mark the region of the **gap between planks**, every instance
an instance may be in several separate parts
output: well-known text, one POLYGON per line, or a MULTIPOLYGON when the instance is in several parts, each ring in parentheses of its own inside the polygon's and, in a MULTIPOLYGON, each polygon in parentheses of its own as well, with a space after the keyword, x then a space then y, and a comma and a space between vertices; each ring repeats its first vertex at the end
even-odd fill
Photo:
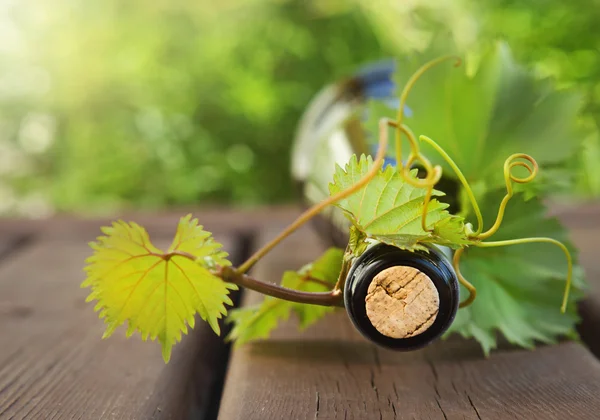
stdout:
POLYGON ((0 264, 2 264, 2 261, 6 261, 9 257, 13 255, 17 252, 24 249, 31 244, 34 239, 35 235, 31 234, 21 233, 14 232, 16 233, 4 234, 0 236, 0 264))

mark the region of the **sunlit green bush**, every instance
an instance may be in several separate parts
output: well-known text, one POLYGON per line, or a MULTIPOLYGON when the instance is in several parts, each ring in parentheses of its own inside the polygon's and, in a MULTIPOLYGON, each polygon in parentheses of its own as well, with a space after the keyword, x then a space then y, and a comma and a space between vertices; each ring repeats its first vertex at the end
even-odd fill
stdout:
POLYGON ((437 32, 449 33, 465 48, 500 35, 507 38, 519 58, 567 84, 575 84, 587 93, 589 102, 582 120, 592 134, 574 167, 581 172, 581 190, 600 192, 600 175, 595 163, 600 154, 593 127, 599 119, 600 61, 596 53, 600 36, 593 29, 599 18, 597 8, 585 8, 585 0, 568 3, 553 1, 554 7, 501 0, 479 3, 464 1, 365 1, 239 0, 222 2, 171 0, 91 1, 73 0, 23 0, 3 3, 0 10, 0 214, 42 215, 54 211, 104 212, 123 207, 153 208, 211 202, 243 204, 270 203, 291 199, 294 193, 289 177, 289 153, 296 122, 309 100, 323 85, 348 74, 359 65, 369 61, 425 48, 437 32))
POLYGON ((325 84, 349 72, 359 64, 384 56, 368 21, 357 10, 329 14, 305 2, 237 1, 232 2, 146 1, 116 1, 92 2, 57 0, 50 4, 40 0, 12 6, 8 22, 13 22, 19 45, 5 45, 0 69, 12 92, 0 91, 1 145, 5 161, 1 184, 5 211, 29 212, 30 206, 44 201, 60 210, 101 211, 124 205, 152 207, 213 201, 243 203, 273 202, 292 198, 289 176, 289 150, 298 117, 314 93, 325 84))

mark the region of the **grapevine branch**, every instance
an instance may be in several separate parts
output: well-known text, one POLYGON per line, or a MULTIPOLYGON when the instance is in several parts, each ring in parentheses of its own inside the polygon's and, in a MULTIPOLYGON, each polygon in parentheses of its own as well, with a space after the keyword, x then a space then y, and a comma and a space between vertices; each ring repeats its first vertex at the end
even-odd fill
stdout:
MULTIPOLYGON (((217 265, 211 269, 214 275, 220 277, 223 281, 235 284, 258 292, 270 296, 294 302, 311 304, 325 306, 343 306, 343 296, 339 293, 335 293, 335 289, 328 292, 308 292, 300 291, 284 287, 277 284, 262 281, 240 272, 233 267, 217 265)), ((192 261, 197 262, 198 258, 192 254, 184 251, 175 250, 163 254, 151 253, 146 255, 152 255, 167 261, 176 256, 182 257, 192 261)), ((316 282, 323 285, 328 285, 320 280, 307 276, 304 280, 316 282)))
MULTIPOLYGON (((433 189, 443 175, 441 165, 435 165, 420 151, 419 142, 424 142, 436 150, 453 171, 466 192, 477 221, 477 227, 474 231, 469 223, 465 227, 465 233, 473 246, 485 248, 537 242, 551 243, 560 247, 566 254, 568 265, 568 275, 561 310, 565 312, 572 280, 572 258, 567 248, 560 242, 551 238, 525 238, 502 241, 493 241, 483 242, 498 231, 502 223, 507 204, 514 194, 512 183, 527 183, 535 178, 539 170, 538 164, 531 156, 521 153, 511 155, 506 160, 504 166, 504 176, 507 192, 500 204, 495 222, 489 230, 483 232, 483 217, 478 203, 466 178, 458 166, 439 144, 430 138, 422 135, 417 139, 413 132, 403 122, 403 110, 410 91, 421 76, 428 70, 439 64, 452 59, 456 61, 455 65, 460 65, 460 58, 453 56, 444 56, 425 64, 413 74, 406 84, 400 96, 400 105, 396 121, 384 118, 379 121, 379 147, 373 164, 365 176, 350 187, 324 200, 308 209, 276 237, 261 248, 238 268, 218 267, 215 273, 227 281, 272 296, 296 302, 330 306, 343 306, 341 293, 349 263, 345 257, 342 271, 332 291, 318 293, 297 291, 257 280, 246 274, 256 263, 282 241, 327 207, 355 193, 369 183, 382 168, 387 148, 389 126, 395 128, 395 138, 397 170, 406 182, 414 187, 426 189, 421 217, 421 226, 424 232, 431 232, 434 228, 427 225, 427 210, 433 193, 433 189), (413 177, 409 171, 416 163, 420 163, 425 170, 425 176, 421 178, 413 177), (402 162, 402 134, 407 137, 410 149, 406 162, 402 162), (523 167, 529 172, 528 176, 518 177, 511 172, 514 167, 523 167)), ((463 307, 470 305, 476 299, 476 288, 464 278, 460 270, 460 260, 466 249, 464 245, 456 251, 453 258, 453 264, 459 281, 470 294, 459 306, 463 307)))
POLYGON ((234 268, 227 266, 220 266, 215 273, 225 281, 259 292, 263 294, 293 302, 325 306, 338 306, 343 307, 343 295, 335 290, 336 289, 326 292, 308 292, 291 289, 272 283, 261 281, 250 276, 239 272, 234 268))

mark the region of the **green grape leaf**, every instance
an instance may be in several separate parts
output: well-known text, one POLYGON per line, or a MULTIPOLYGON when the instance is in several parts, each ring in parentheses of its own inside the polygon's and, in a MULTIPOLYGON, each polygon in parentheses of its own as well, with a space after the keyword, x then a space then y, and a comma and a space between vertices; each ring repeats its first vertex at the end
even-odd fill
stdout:
POLYGON ((165 363, 169 361, 173 344, 181 340, 182 333, 187 334, 188 327, 194 328, 196 314, 209 323, 215 333, 220 334, 218 319, 227 313, 225 305, 233 305, 228 291, 237 289, 236 285, 226 283, 209 271, 209 267, 230 265, 226 252, 221 251, 222 245, 216 242, 190 214, 180 219, 174 240, 166 253, 153 246, 146 230, 137 224, 120 221, 113 223, 112 227, 105 227, 101 230, 106 236, 98 237, 96 242, 89 243, 94 252, 86 261, 87 278, 81 285, 92 289, 86 301, 97 300, 95 309, 108 325, 103 337, 108 337, 123 323, 128 322, 127 337, 136 331, 140 332, 144 341, 149 337, 160 342, 165 363), (178 254, 177 252, 194 256, 196 261, 178 254))
MULTIPOLYGON (((296 314, 301 328, 306 328, 334 310, 332 307, 295 303, 267 296, 260 304, 254 306, 232 310, 228 317, 228 321, 234 324, 227 340, 235 340, 236 346, 251 341, 267 338, 280 322, 288 319, 292 311, 296 314)), ((312 263, 307 265, 296 271, 285 271, 281 285, 291 289, 313 292, 322 292, 331 290, 337 281, 341 270, 344 252, 338 248, 329 248, 325 253, 312 263)))
MULTIPOLYGON (((390 165, 383 169, 366 185, 350 196, 335 204, 344 211, 354 226, 370 238, 404 249, 426 249, 422 243, 434 243, 452 246, 458 246, 469 243, 464 226, 464 220, 457 216, 451 216, 445 209, 449 206, 432 198, 427 208, 428 229, 434 228, 432 232, 422 230, 421 220, 426 189, 415 187, 405 182, 401 174, 390 165)), ((362 155, 359 161, 354 154, 344 169, 337 165, 333 182, 329 187, 331 196, 352 186, 365 176, 373 164, 372 158, 362 155)), ((434 190, 433 195, 440 196, 444 194, 434 190)), ((413 170, 412 177, 417 172, 413 170)))
MULTIPOLYGON (((536 342, 553 343, 561 336, 573 336, 577 318, 575 301, 581 297, 581 289, 584 285, 580 268, 575 267, 574 289, 571 294, 567 314, 561 314, 560 309, 567 273, 567 264, 565 254, 555 245, 541 243, 527 244, 493 248, 469 247, 461 261, 461 272, 477 289, 477 297, 471 305, 460 310, 448 333, 456 332, 466 337, 474 337, 481 345, 486 354, 497 346, 497 333, 503 334, 509 342, 527 348, 532 348, 536 342)), ((530 237, 548 236, 563 241, 576 259, 575 249, 568 241, 566 229, 555 219, 546 217, 546 208, 537 197, 524 202, 522 194, 517 194, 508 205, 502 226, 490 241, 530 237)), ((480 203, 485 220, 494 220, 500 202, 505 192, 499 190, 493 193, 488 193, 480 203)), ((465 296, 466 290, 461 288, 461 295, 465 296)))
MULTIPOLYGON (((451 62, 439 65, 425 73, 413 87, 406 102, 412 113, 403 120, 418 135, 424 134, 436 141, 452 158, 471 183, 484 181, 490 191, 504 186, 502 171, 504 160, 513 153, 526 153, 534 157, 543 169, 548 165, 565 165, 584 139, 577 127, 577 117, 582 107, 582 96, 576 92, 554 89, 548 80, 537 80, 535 74, 522 67, 515 62, 508 46, 502 42, 479 55, 478 63, 467 60, 461 67, 454 67, 451 62)), ((399 90, 404 86, 417 68, 429 60, 440 56, 437 49, 399 61, 394 79, 399 90)), ((397 110, 391 109, 382 104, 373 101, 368 106, 369 119, 366 123, 366 128, 376 143, 377 123, 381 117, 395 118, 397 110)), ((443 166, 445 176, 457 178, 445 161, 429 145, 421 143, 422 152, 435 164, 443 166)), ((540 189, 544 180, 541 176, 536 185, 540 189)))
POLYGON ((274 330, 280 322, 288 319, 291 311, 289 302, 271 297, 266 297, 261 304, 237 309, 231 310, 227 318, 227 322, 234 325, 226 340, 234 340, 236 345, 241 345, 247 342, 268 338, 272 330, 274 330))

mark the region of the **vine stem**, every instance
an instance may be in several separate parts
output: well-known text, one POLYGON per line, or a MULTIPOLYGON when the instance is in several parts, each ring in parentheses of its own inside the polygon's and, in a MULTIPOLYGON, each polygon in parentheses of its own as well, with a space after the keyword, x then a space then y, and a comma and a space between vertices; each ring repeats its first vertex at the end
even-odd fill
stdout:
POLYGON ((533 237, 529 238, 523 238, 508 240, 484 242, 479 242, 474 244, 475 246, 485 248, 497 247, 514 245, 532 243, 549 243, 558 246, 564 253, 567 259, 568 269, 567 281, 565 287, 561 309, 562 314, 566 312, 570 290, 572 282, 572 278, 573 264, 571 254, 565 245, 561 242, 552 238, 544 237, 533 237))
MULTIPOLYGON (((455 60, 456 62, 455 66, 459 66, 462 61, 458 56, 448 55, 433 60, 420 67, 409 79, 405 85, 400 96, 399 107, 396 121, 399 127, 402 126, 404 108, 410 91, 417 81, 425 72, 443 62, 450 60, 455 60)), ((395 139, 396 159, 398 166, 402 160, 401 149, 401 130, 397 130, 395 139)))
POLYGON ((469 199, 477 220, 477 229, 472 236, 477 236, 482 232, 483 226, 483 219, 482 214, 473 192, 466 178, 458 166, 442 147, 440 146, 433 140, 426 136, 422 135, 419 137, 419 141, 423 141, 435 149, 438 153, 448 164, 454 172, 465 190, 469 199))
POLYGON ((426 188, 426 192, 423 204, 423 209, 421 219, 421 227, 424 232, 432 231, 432 229, 428 229, 426 220, 427 218, 427 211, 433 192, 433 188, 441 178, 442 174, 442 168, 437 164, 434 168, 431 163, 425 156, 420 153, 418 144, 412 131, 405 124, 396 125, 397 131, 401 132, 407 135, 411 147, 411 151, 405 165, 400 164, 401 169, 400 173, 406 183, 418 188, 426 188), (415 161, 420 161, 425 169, 426 173, 426 177, 421 179, 411 177, 410 170, 415 161))
POLYGON ((322 211, 327 207, 351 195, 366 185, 381 169, 387 150, 388 136, 387 132, 388 126, 393 124, 392 120, 382 118, 379 123, 379 147, 372 167, 360 180, 350 187, 324 200, 308 209, 286 228, 275 238, 262 247, 241 265, 237 268, 237 272, 242 274, 248 271, 263 257, 282 241, 287 237, 322 211))
POLYGON ((308 292, 291 289, 272 283, 259 280, 245 274, 241 273, 233 267, 225 266, 219 266, 215 272, 215 274, 227 282, 253 290, 263 294, 293 302, 325 306, 338 306, 343 307, 343 296, 340 290, 332 290, 328 292, 308 292))
POLYGON ((395 153, 398 169, 405 181, 415 187, 427 189, 424 201, 421 223, 422 230, 426 232, 431 231, 427 226, 426 220, 428 207, 433 191, 433 186, 441 179, 442 173, 442 168, 437 164, 434 168, 428 159, 420 153, 418 144, 414 135, 410 129, 403 124, 404 109, 409 93, 421 76, 430 69, 448 60, 455 60, 455 66, 459 66, 462 61, 459 56, 447 55, 430 61, 419 68, 409 79, 401 92, 397 117, 395 124, 396 129, 395 136, 395 153), (410 168, 415 161, 421 161, 426 171, 426 175, 425 179, 414 179, 409 175, 410 168), (410 144, 411 152, 405 165, 402 164, 401 138, 402 132, 406 135, 410 144))
POLYGON ((465 279, 460 270, 460 259, 465 249, 466 248, 460 248, 454 253, 453 260, 453 265, 456 274, 460 283, 468 290, 469 294, 468 298, 461 302, 458 307, 462 308, 468 306, 475 300, 477 294, 476 289, 470 282, 465 279))
MULTIPOLYGON (((272 283, 262 281, 242 273, 230 266, 223 266, 217 265, 214 269, 210 270, 213 274, 219 277, 224 281, 259 292, 263 294, 293 302, 326 306, 343 306, 343 297, 340 291, 335 289, 328 292, 307 292, 291 289, 272 283)), ((175 250, 162 254, 152 254, 167 261, 176 256, 185 258, 197 263, 202 261, 198 258, 189 252, 175 250)), ((322 285, 326 285, 323 281, 306 276, 306 281, 315 281, 322 285)))

